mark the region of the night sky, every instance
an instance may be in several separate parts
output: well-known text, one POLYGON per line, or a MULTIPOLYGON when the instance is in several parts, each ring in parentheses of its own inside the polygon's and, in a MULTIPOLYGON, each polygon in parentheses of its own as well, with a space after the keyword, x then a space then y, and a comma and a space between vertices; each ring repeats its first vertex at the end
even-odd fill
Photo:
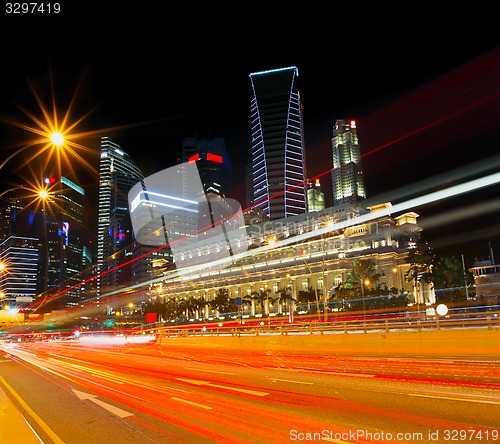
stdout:
MULTIPOLYGON (((467 27, 460 20, 443 30, 441 17, 415 16, 411 23, 390 19, 369 20, 344 9, 331 16, 316 10, 315 19, 298 22, 296 13, 277 22, 236 11, 226 11, 226 16, 208 7, 194 18, 187 12, 163 15, 127 10, 93 12, 65 6, 65 15, 40 18, 5 16, 9 24, 0 31, 2 42, 0 150, 2 159, 28 143, 33 134, 4 122, 8 119, 33 125, 26 112, 41 116, 34 90, 48 109, 52 110, 52 85, 58 114, 70 109, 68 120, 77 121, 76 133, 92 132, 78 141, 91 150, 82 155, 97 167, 100 136, 109 136, 133 157, 147 175, 178 163, 184 137, 195 136, 225 137, 236 181, 233 196, 244 203, 244 167, 250 160, 250 109, 251 88, 249 73, 297 65, 303 108, 307 174, 310 178, 331 169, 331 137, 335 119, 357 119, 368 198, 403 199, 393 190, 427 180, 434 188, 446 186, 448 172, 497 154, 500 141, 500 38, 487 26, 479 30, 467 27), (439 175, 441 186, 429 179, 439 175), (355 33, 347 24, 356 26, 355 33)), ((499 187, 472 199, 477 204, 481 199, 495 208, 477 215, 488 227, 477 233, 456 214, 454 220, 433 224, 427 238, 445 248, 462 248, 472 255, 487 253, 488 241, 496 242, 500 258, 499 204, 493 204, 499 187), (465 229, 472 240, 466 240, 465 229)), ((16 182, 15 158, 1 170, 4 185, 16 182)), ((96 190, 97 177, 82 169, 80 181, 90 194, 96 190)), ((436 214, 436 205, 416 211, 424 218, 436 214)), ((449 212, 466 201, 464 197, 442 206, 449 212)), ((330 187, 329 175, 322 176, 323 187, 330 187)))

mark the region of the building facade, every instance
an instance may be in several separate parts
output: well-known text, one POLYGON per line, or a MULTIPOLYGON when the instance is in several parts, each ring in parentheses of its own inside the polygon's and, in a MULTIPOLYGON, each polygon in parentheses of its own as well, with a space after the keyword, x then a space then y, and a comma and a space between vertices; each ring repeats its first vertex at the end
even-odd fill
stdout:
POLYGON ((0 274, 0 283, 1 305, 6 304, 10 307, 20 307, 32 303, 38 293, 39 257, 40 242, 38 238, 34 238, 26 236, 8 236, 4 241, 0 243, 0 261, 1 265, 0 274))
MULTIPOLYGON (((335 289, 342 283, 346 282, 348 273, 352 266, 353 259, 369 260, 375 262, 375 270, 380 276, 379 284, 403 292, 412 293, 412 284, 406 281, 404 276, 409 267, 406 261, 408 250, 420 237, 421 229, 417 222, 418 215, 412 212, 405 213, 395 217, 383 212, 381 208, 389 208, 390 204, 370 208, 369 213, 359 218, 341 221, 336 217, 335 208, 330 208, 280 220, 246 226, 250 249, 222 269, 211 270, 202 266, 183 271, 183 275, 177 275, 175 270, 164 271, 155 281, 157 292, 165 301, 175 300, 177 304, 185 304, 191 300, 203 301, 205 308, 196 315, 202 317, 210 317, 209 309, 221 289, 225 289, 231 299, 242 298, 252 299, 252 295, 266 290, 271 300, 276 300, 283 288, 288 288, 293 299, 297 301, 300 292, 312 289, 321 296, 321 303, 329 303, 335 299, 335 289)), ((218 245, 213 245, 215 252, 218 245)), ((208 257, 211 252, 204 252, 208 257)), ((254 311, 255 300, 252 305, 254 311)))
POLYGON ((324 194, 321 190, 320 180, 318 178, 313 182, 308 181, 307 193, 308 199, 308 212, 316 211, 320 211, 325 209, 325 198, 324 194))
POLYGON ((357 134, 357 126, 355 120, 337 120, 334 126, 332 142, 332 157, 333 161, 332 180, 333 206, 339 206, 343 205, 358 206, 366 197, 359 141, 357 134))
POLYGON ((307 212, 306 173, 303 133, 302 105, 297 82, 298 70, 295 66, 274 70, 251 73, 250 77, 253 94, 251 102, 252 187, 252 206, 259 207, 272 220, 282 219, 307 212))
POLYGON ((29 303, 31 297, 36 302, 47 299, 58 292, 61 296, 43 307, 48 310, 79 305, 82 299, 82 293, 79 287, 82 272, 85 268, 83 253, 87 238, 87 228, 84 223, 85 201, 85 191, 74 182, 63 176, 59 178, 49 177, 44 179, 45 185, 38 191, 17 187, 2 204, 2 236, 4 241, 2 245, 2 255, 10 271, 3 276, 10 281, 9 285, 11 296, 18 306, 29 303), (33 288, 33 275, 37 284, 33 288), (14 281, 19 284, 17 290, 14 281), (26 286, 24 291, 19 287, 26 286), (42 196, 41 191, 47 192, 42 196))
POLYGON ((190 137, 183 140, 183 162, 196 162, 205 193, 208 195, 216 195, 222 197, 226 196, 231 186, 232 172, 232 167, 226 146, 224 137, 190 137))
MULTIPOLYGON (((98 225, 97 248, 97 268, 96 303, 97 305, 101 294, 123 286, 132 282, 132 265, 123 266, 133 258, 134 250, 134 239, 130 217, 128 199, 128 193, 134 185, 144 179, 144 175, 140 169, 127 153, 122 150, 120 146, 108 137, 101 137, 99 181, 98 225)), ((144 270, 142 265, 136 263, 137 273, 147 273, 147 264, 144 270)))
POLYGON ((55 290, 60 291, 65 290, 64 295, 52 308, 60 308, 80 305, 82 294, 79 286, 81 279, 80 274, 83 270, 83 249, 86 243, 84 233, 86 229, 84 223, 85 201, 85 193, 83 188, 67 178, 63 176, 58 179, 54 178, 46 178, 45 182, 49 188, 49 193, 44 202, 43 211, 45 229, 42 235, 42 239, 46 246, 42 251, 42 255, 45 255, 44 263, 46 267, 45 276, 45 291, 55 290))

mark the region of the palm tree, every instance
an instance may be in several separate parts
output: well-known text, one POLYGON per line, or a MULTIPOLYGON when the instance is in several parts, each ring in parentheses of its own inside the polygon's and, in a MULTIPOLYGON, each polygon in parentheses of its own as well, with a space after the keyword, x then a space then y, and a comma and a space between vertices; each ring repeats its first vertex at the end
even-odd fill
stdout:
POLYGON ((166 305, 159 299, 161 298, 155 298, 146 302, 145 309, 144 308, 145 313, 153 313, 157 314, 157 320, 160 321, 164 320, 166 316, 166 305))
POLYGON ((432 271, 435 260, 435 254, 431 248, 425 243, 420 243, 409 249, 409 253, 406 261, 410 266, 405 275, 406 282, 413 282, 414 292, 414 298, 417 305, 417 310, 419 313, 420 297, 419 292, 420 282, 424 282, 431 283, 433 278, 432 271))
POLYGON ((463 285, 466 278, 461 261, 456 256, 448 256, 439 258, 433 268, 433 278, 436 288, 442 289, 442 293, 450 303, 457 295, 457 287, 461 288, 463 285))
POLYGON ((198 304, 200 312, 201 313, 203 313, 203 317, 208 318, 209 316, 209 309, 211 306, 212 305, 210 301, 206 300, 206 298, 202 296, 198 298, 198 304))
POLYGON ((251 293, 250 295, 246 294, 242 299, 242 308, 243 310, 245 306, 249 306, 250 308, 250 313, 253 317, 255 314, 255 301, 251 293))
MULTIPOLYGON (((308 310, 309 313, 311 310, 311 303, 314 303, 316 299, 316 292, 313 287, 309 286, 307 290, 299 290, 297 300, 298 298, 298 303, 303 304, 307 304, 308 310)), ((320 307, 316 307, 316 311, 318 312, 320 307)))
POLYGON ((292 289, 289 287, 286 287, 278 289, 278 296, 275 300, 279 303, 278 308, 280 315, 283 311, 282 308, 283 306, 291 308, 296 302, 296 300, 292 295, 292 289))
POLYGON ((340 282, 335 288, 334 295, 334 300, 340 301, 340 305, 339 309, 345 310, 350 306, 346 305, 346 301, 354 298, 353 285, 349 282, 344 283, 340 282))
POLYGON ((263 289, 258 290, 260 291, 253 291, 251 294, 252 299, 255 301, 259 303, 259 310, 261 315, 263 314, 267 315, 269 312, 269 308, 268 303, 271 290, 267 288, 263 289))
POLYGON ((219 288, 213 301, 212 300, 213 306, 218 313, 224 312, 228 309, 229 303, 229 293, 227 289, 225 288, 219 288))
POLYGON ((366 313, 365 298, 366 288, 373 283, 377 283, 382 275, 376 272, 376 263, 372 260, 368 259, 366 260, 354 259, 351 265, 351 269, 347 273, 347 280, 355 286, 360 285, 363 309, 363 319, 366 326, 366 313))
POLYGON ((175 298, 170 298, 165 304, 165 315, 166 319, 176 319, 178 316, 177 303, 175 298))
POLYGON ((361 285, 367 286, 373 284, 371 283, 377 284, 381 277, 382 274, 376 273, 376 263, 372 260, 368 259, 366 260, 354 259, 351 265, 351 269, 347 271, 347 282, 351 283, 355 286, 361 285))
POLYGON ((178 317, 182 317, 186 318, 189 317, 189 309, 190 309, 188 301, 184 298, 178 301, 177 306, 177 313, 178 317))
POLYGON ((202 298, 200 298, 193 296, 188 299, 188 305, 190 313, 197 321, 200 317, 200 313, 201 314, 204 307, 207 302, 202 298))

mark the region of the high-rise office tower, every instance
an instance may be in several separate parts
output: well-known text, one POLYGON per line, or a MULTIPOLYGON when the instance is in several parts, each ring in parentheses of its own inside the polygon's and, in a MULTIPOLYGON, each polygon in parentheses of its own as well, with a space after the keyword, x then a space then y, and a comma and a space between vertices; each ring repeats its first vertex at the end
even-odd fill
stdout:
POLYGON ((84 224, 85 200, 85 192, 80 186, 63 176, 59 178, 46 178, 45 182, 49 187, 49 194, 43 206, 43 218, 44 230, 40 237, 44 247, 41 253, 45 257, 43 263, 47 270, 44 270, 45 290, 56 289, 57 291, 66 290, 50 305, 51 309, 75 306, 80 305, 82 294, 79 284, 81 280, 80 274, 83 270, 82 255, 86 237, 86 228, 84 224))
POLYGON ((298 71, 296 66, 274 70, 258 72, 250 74, 253 96, 251 103, 252 170, 252 206, 260 208, 269 219, 274 220, 307 212, 306 173, 303 134, 302 105, 297 83, 298 71))
POLYGON ((37 200, 33 195, 29 196, 22 185, 10 191, 8 196, 3 198, 0 203, 1 224, 0 229, 0 262, 5 265, 5 270, 0 270, 0 291, 6 295, 6 301, 13 306, 20 306, 33 301, 35 297, 46 289, 45 272, 46 268, 44 260, 46 256, 44 252, 46 243, 41 237, 46 230, 46 226, 43 222, 43 212, 36 204, 37 200))
POLYGON ((232 167, 226 147, 225 140, 223 137, 188 137, 183 140, 183 162, 196 162, 205 193, 208 195, 213 194, 224 197, 230 188, 231 184, 232 167))
POLYGON ((366 197, 362 166, 361 161, 360 148, 355 120, 337 120, 333 129, 332 147, 333 155, 332 185, 333 197, 333 206, 349 205, 354 207, 358 206, 366 197))
POLYGON ((308 212, 316 211, 320 211, 325 209, 325 203, 324 194, 321 190, 320 180, 315 178, 315 182, 308 182, 308 187, 307 191, 308 199, 308 212))
POLYGON ((9 236, 10 236, 18 223, 16 223, 16 219, 18 219, 18 215, 24 210, 24 200, 21 196, 22 188, 20 185, 19 190, 13 190, 0 201, 0 242, 9 236))
POLYGON ((37 294, 37 290, 39 270, 39 252, 40 244, 39 239, 26 236, 10 236, 0 243, 0 261, 2 264, 2 270, 0 270, 0 291, 2 294, 1 302, 5 303, 11 307, 19 307, 32 302, 37 294))
POLYGON ((1 229, 5 242, 2 243, 2 254, 7 262, 16 266, 10 267, 10 294, 17 302, 26 301, 31 297, 39 301, 47 301, 49 296, 57 294, 49 303, 43 303, 43 311, 47 311, 79 305, 84 294, 80 286, 84 264, 82 256, 88 233, 84 223, 85 191, 79 186, 64 176, 59 178, 50 177, 44 180, 49 194, 43 199, 21 186, 11 192, 8 199, 1 203, 3 217, 1 229), (32 280, 35 276, 35 288, 32 280), (25 286, 25 291, 20 287, 25 286))
POLYGON ((138 182, 144 179, 143 173, 130 156, 108 137, 102 137, 101 141, 99 193, 97 255, 97 305, 100 296, 108 291, 130 283, 132 278, 131 267, 119 267, 132 258, 133 243, 134 241, 128 203, 128 194, 131 188, 138 182))

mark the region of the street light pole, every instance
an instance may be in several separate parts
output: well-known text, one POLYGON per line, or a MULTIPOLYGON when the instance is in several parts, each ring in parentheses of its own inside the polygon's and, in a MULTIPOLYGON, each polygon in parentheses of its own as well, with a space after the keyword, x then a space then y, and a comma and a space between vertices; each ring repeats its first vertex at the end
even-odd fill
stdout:
POLYGON ((330 218, 327 221, 325 225, 330 231, 322 234, 322 246, 323 250, 322 259, 322 278, 323 288, 324 310, 324 321, 327 322, 328 318, 328 286, 325 280, 326 275, 325 274, 325 251, 327 243, 326 239, 328 235, 333 229, 335 224, 334 220, 330 218))
POLYGON ((0 165, 0 169, 2 169, 12 158, 29 148, 35 145, 26 145, 15 152, 6 158, 0 165))
POLYGON ((367 332, 366 327, 366 315, 365 296, 365 285, 369 285, 370 283, 368 279, 365 279, 361 278, 361 288, 362 296, 363 316, 363 321, 364 333, 366 333, 367 332))
MULTIPOLYGON (((465 289, 466 299, 467 303, 469 300, 468 288, 467 279, 466 269, 465 266, 464 256, 463 254, 461 255, 464 278, 465 289)), ((492 258, 492 265, 494 265, 493 260, 492 258)))

